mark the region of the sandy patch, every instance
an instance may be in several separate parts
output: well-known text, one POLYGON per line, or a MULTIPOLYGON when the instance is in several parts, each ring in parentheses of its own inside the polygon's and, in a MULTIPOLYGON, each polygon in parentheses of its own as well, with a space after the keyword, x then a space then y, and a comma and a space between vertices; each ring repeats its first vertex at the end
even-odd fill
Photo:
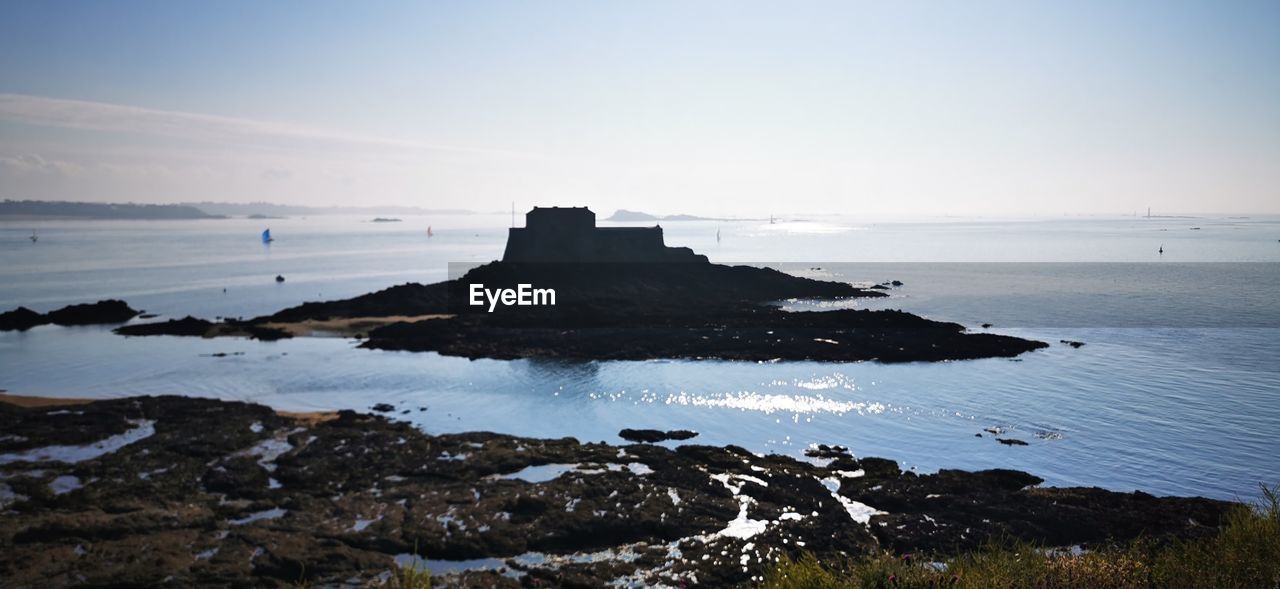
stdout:
POLYGON ((81 405, 93 402, 96 399, 85 399, 29 396, 0 393, 0 402, 6 403, 23 407, 48 407, 72 405, 81 405))
POLYGON ((284 417, 294 419, 306 426, 312 426, 316 424, 333 420, 338 417, 338 413, 335 411, 294 412, 286 411, 276 411, 276 414, 284 417))
POLYGON ((370 330, 387 325, 400 322, 415 322, 425 320, 448 318, 453 315, 441 314, 409 316, 402 315, 381 317, 356 317, 321 320, 310 319, 297 322, 278 322, 266 323, 261 326, 284 330, 297 337, 313 336, 324 337, 349 337, 357 335, 366 335, 370 330))
MULTIPOLYGON (((91 403, 102 399, 65 398, 57 397, 43 397, 0 393, 0 402, 27 408, 35 408, 80 405, 91 403)), ((339 414, 335 411, 317 411, 307 412, 275 411, 278 415, 299 421, 303 425, 309 426, 336 419, 339 414)))

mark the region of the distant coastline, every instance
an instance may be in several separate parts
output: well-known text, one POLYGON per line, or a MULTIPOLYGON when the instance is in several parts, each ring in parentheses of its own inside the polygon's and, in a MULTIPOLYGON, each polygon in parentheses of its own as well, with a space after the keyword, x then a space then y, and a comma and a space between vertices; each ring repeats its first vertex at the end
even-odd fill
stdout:
POLYGON ((98 203, 55 201, 21 201, 5 200, 0 203, 0 220, 79 219, 132 220, 220 219, 225 217, 211 214, 195 207, 183 205, 165 205, 122 203, 98 203))
POLYGON ((109 220, 189 220, 243 218, 268 220, 292 217, 348 214, 355 215, 437 215, 441 214, 464 215, 477 214, 473 211, 459 209, 432 209, 399 206, 373 207, 317 207, 286 205, 262 202, 248 203, 221 203, 213 202, 158 204, 120 203, 99 203, 66 201, 0 200, 0 221, 68 219, 109 220))
POLYGON ((416 207, 396 206, 344 207, 320 207, 280 204, 264 202, 238 203, 214 202, 203 201, 178 203, 184 206, 190 206, 210 214, 231 217, 251 216, 268 217, 292 217, 314 215, 355 215, 370 216, 447 214, 458 215, 471 215, 477 212, 463 209, 433 209, 416 207))

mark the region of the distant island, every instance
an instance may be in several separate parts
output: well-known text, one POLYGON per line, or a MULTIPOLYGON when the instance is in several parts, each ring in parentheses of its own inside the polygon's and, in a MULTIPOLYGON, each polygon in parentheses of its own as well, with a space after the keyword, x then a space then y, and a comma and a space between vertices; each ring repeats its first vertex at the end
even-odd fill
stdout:
POLYGON ((659 216, 643 212, 619 209, 605 221, 624 222, 672 221, 723 221, 728 219, 695 216, 683 214, 679 214, 659 216))
POLYGON ((0 203, 0 219, 7 220, 34 219, 56 219, 159 220, 217 219, 226 217, 212 214, 192 206, 171 204, 163 205, 126 203, 120 204, 58 201, 22 201, 6 200, 0 203))

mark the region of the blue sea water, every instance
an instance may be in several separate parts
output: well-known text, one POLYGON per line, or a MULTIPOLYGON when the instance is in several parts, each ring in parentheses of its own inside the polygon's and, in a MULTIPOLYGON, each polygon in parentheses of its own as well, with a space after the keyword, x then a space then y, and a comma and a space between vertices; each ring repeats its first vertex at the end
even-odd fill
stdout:
MULTIPOLYGON (((431 354, 361 350, 347 338, 305 338, 267 343, 236 339, 122 338, 103 327, 40 327, 24 332, 0 332, 0 388, 16 394, 101 397, 177 394, 255 401, 290 410, 357 408, 388 401, 409 412, 395 415, 432 432, 482 430, 616 442, 623 427, 687 428, 701 432, 694 442, 740 445, 756 451, 800 455, 810 443, 842 444, 861 456, 885 456, 924 473, 941 468, 1015 468, 1038 474, 1051 484, 1247 499, 1256 496, 1258 483, 1280 484, 1280 266, 1280 217, 869 220, 844 216, 781 220, 666 223, 667 244, 689 246, 718 262, 771 264, 797 274, 868 284, 901 279, 889 298, 848 302, 788 301, 787 308, 898 308, 966 326, 1051 342, 1050 348, 1010 359, 908 364, 686 361, 596 362, 467 360, 431 354), (1001 446, 985 428, 1029 442, 1025 447, 1001 446), (1078 349, 1059 343, 1063 339, 1086 342, 1078 349)), ((378 223, 351 217, 161 222, 53 221, 0 223, 0 310, 25 305, 40 311, 113 296, 163 317, 254 316, 306 301, 353 296, 395 284, 444 280, 450 262, 483 262, 500 257, 509 220, 506 215, 457 215, 378 223), (269 226, 277 242, 263 246, 257 235, 269 226)))

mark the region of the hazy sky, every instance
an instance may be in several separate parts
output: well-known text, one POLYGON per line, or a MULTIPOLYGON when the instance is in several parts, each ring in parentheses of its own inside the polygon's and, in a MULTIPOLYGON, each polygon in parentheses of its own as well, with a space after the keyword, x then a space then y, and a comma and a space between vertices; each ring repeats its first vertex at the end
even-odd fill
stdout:
POLYGON ((1280 212, 1280 1, 851 2, 379 2, 77 2, 9 0, 0 4, 0 197, 141 202, 266 200, 294 204, 400 204, 497 210, 541 204, 587 204, 604 213, 619 207, 664 213, 747 214, 794 212, 973 214, 1131 213, 1152 206, 1159 212, 1280 212))

